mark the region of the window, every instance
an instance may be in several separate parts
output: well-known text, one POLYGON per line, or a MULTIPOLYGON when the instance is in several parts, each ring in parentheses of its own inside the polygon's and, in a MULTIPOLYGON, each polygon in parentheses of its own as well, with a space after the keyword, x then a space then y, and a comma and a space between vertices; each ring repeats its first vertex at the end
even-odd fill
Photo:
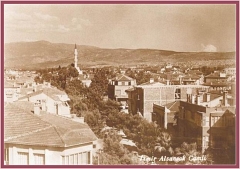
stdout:
POLYGON ((74 154, 74 163, 75 165, 78 164, 78 154, 74 154))
POLYGON ((88 164, 86 163, 87 161, 87 154, 88 153, 84 152, 82 154, 81 164, 88 164))
POLYGON ((62 156, 62 164, 65 165, 65 156, 62 156))
POLYGON ((128 82, 129 87, 131 84, 131 82, 128 82))
POLYGON ((29 154, 24 152, 18 152, 18 164, 21 165, 28 165, 29 163, 29 154))
POLYGON ((220 120, 221 116, 212 116, 211 119, 211 126, 216 127, 221 127, 222 125, 222 120, 221 118, 220 120))
POLYGON ((4 148, 4 160, 6 165, 8 165, 9 161, 9 148, 4 148))
POLYGON ((175 99, 181 99, 181 89, 176 89, 175 94, 175 99))
POLYGON ((37 102, 41 104, 41 100, 37 100, 37 102))
POLYGON ((209 127, 209 117, 207 116, 203 116, 202 126, 205 127, 209 127))
POLYGON ((72 165, 74 164, 74 155, 70 155, 69 158, 69 164, 72 165))
POLYGON ((66 156, 62 156, 62 164, 66 165, 70 165, 85 164, 90 164, 91 162, 91 152, 89 151, 90 152, 85 152, 74 154, 68 155, 66 156))
POLYGON ((44 165, 45 163, 45 155, 43 154, 34 154, 34 164, 39 165, 44 165))
POLYGON ((209 145, 209 136, 204 136, 203 139, 203 147, 208 147, 209 145))

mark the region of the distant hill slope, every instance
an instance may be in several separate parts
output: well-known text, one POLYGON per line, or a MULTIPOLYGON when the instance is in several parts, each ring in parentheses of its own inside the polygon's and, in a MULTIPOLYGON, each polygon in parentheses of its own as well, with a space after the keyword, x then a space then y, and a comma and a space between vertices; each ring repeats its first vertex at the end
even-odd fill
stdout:
MULTIPOLYGON (((179 52, 162 50, 152 49, 105 49, 91 46, 77 45, 78 52, 79 64, 84 65, 101 65, 132 64, 156 64, 162 62, 181 62, 196 61, 227 60, 235 60, 235 52, 218 52, 214 53, 198 52, 179 52)), ((17 68, 31 68, 38 67, 36 68, 56 67, 59 65, 64 66, 73 63, 74 55, 74 44, 52 43, 45 41, 38 41, 34 42, 25 42, 9 43, 5 44, 5 49, 4 63, 6 68, 14 67, 17 68)))

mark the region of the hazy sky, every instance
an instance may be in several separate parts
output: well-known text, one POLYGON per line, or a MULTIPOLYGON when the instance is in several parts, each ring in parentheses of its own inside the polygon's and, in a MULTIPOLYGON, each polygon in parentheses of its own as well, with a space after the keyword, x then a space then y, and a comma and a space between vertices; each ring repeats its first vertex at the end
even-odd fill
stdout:
POLYGON ((180 51, 235 51, 236 32, 235 31, 236 24, 235 15, 235 5, 166 5, 162 4, 146 5, 83 5, 79 4, 69 5, 39 5, 4 5, 4 15, 5 43, 20 41, 31 41, 44 40, 59 43, 66 43, 82 45, 91 45, 106 48, 149 48, 180 51))

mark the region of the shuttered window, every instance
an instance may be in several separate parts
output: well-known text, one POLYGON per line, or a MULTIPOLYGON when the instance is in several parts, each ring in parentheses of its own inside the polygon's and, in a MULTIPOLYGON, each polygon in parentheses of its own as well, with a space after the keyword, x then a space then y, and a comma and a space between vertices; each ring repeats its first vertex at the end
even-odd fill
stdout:
POLYGON ((29 163, 29 154, 24 152, 18 152, 18 164, 21 165, 28 165, 29 163))
POLYGON ((37 165, 44 165, 45 163, 45 155, 43 154, 34 154, 34 164, 37 165))
POLYGON ((91 162, 91 153, 90 151, 88 152, 82 152, 77 154, 73 154, 64 156, 62 156, 62 164, 68 165, 72 165, 83 164, 81 165, 90 164, 91 162))

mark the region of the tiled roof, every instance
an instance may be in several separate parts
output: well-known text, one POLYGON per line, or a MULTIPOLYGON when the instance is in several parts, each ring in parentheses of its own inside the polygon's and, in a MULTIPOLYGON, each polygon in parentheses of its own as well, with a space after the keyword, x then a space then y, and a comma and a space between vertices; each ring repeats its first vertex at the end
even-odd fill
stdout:
MULTIPOLYGON (((212 73, 204 77, 209 77, 216 78, 214 77, 219 78, 229 78, 227 76, 225 77, 220 77, 220 72, 216 72, 212 73)), ((224 73, 224 72, 223 71, 223 73, 224 73)))
POLYGON ((118 75, 114 78, 111 80, 122 81, 129 81, 134 80, 132 78, 127 76, 123 74, 120 74, 118 75))
POLYGON ((35 92, 28 94, 27 95, 20 98, 18 99, 20 100, 30 97, 38 95, 42 93, 46 94, 48 96, 54 100, 56 101, 60 101, 59 97, 56 95, 66 95, 66 93, 65 92, 60 90, 56 88, 51 88, 48 87, 44 88, 40 90, 38 90, 35 92))
POLYGON ((211 101, 217 98, 221 97, 221 95, 212 93, 210 95, 210 99, 211 101))
POLYGON ((232 84, 231 82, 207 82, 209 83, 205 83, 202 85, 209 86, 221 86, 219 87, 224 86, 228 86, 232 84))
MULTIPOLYGON (((34 88, 32 87, 28 87, 30 88, 21 88, 20 90, 20 94, 24 96, 25 95, 26 95, 31 92, 33 92, 34 88)), ((42 89, 42 88, 43 87, 38 85, 36 88, 38 92, 39 91, 42 89)))
POLYGON ((134 91, 136 89, 133 87, 131 88, 124 90, 129 92, 131 91, 134 91))
POLYGON ((15 80, 17 84, 18 83, 23 83, 30 82, 34 82, 34 77, 37 75, 24 75, 20 77, 15 80))
POLYGON ((19 103, 15 102, 9 104, 5 106, 4 119, 4 138, 5 142, 10 143, 20 144, 27 145, 32 145, 64 147, 86 143, 91 142, 96 140, 97 138, 88 125, 73 121, 72 119, 51 114, 41 112, 41 115, 36 115, 31 112, 32 107, 31 109, 28 104, 24 104, 27 102, 23 102, 19 103))
POLYGON ((140 87, 143 86, 165 86, 165 84, 159 82, 155 82, 149 83, 151 82, 147 82, 139 85, 140 87))
POLYGON ((181 101, 176 101, 163 105, 165 106, 171 111, 178 111, 179 110, 180 102, 181 101))
POLYGON ((200 79, 200 76, 199 76, 195 74, 189 74, 185 76, 184 75, 183 79, 191 79, 189 78, 194 79, 200 79))
POLYGON ((190 70, 186 73, 190 74, 194 74, 201 75, 204 73, 198 70, 190 70))

